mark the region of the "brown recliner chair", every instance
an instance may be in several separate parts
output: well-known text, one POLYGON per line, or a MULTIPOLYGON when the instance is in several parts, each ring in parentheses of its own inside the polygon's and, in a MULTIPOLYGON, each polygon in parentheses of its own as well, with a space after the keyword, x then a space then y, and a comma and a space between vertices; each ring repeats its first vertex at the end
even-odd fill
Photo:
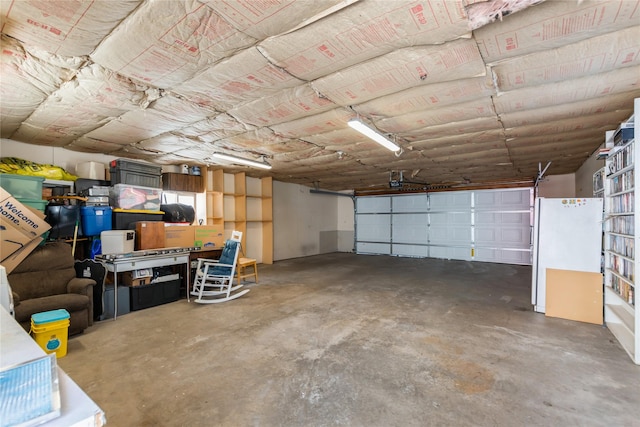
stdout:
POLYGON ((93 279, 85 278, 77 278, 74 266, 74 258, 69 244, 60 242, 52 242, 38 247, 21 262, 7 277, 13 293, 15 309, 15 318, 25 330, 30 331, 32 314, 58 309, 66 309, 70 315, 69 335, 81 333, 89 326, 93 324, 93 288, 96 283, 93 279))

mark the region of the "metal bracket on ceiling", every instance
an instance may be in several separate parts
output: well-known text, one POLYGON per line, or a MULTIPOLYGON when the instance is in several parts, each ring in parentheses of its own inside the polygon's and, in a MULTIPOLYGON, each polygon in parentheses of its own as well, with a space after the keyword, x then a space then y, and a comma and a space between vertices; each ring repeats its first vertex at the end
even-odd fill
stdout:
POLYGON ((550 160, 545 167, 543 170, 539 161, 538 175, 536 177, 534 184, 534 188, 537 188, 544 175, 550 166, 552 162, 550 160))

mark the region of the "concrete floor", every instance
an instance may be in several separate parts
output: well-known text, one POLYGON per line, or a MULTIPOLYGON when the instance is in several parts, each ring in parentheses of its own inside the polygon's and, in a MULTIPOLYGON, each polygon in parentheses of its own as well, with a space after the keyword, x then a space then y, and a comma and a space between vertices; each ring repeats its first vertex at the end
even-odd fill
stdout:
POLYGON ((100 322, 68 342, 68 355, 58 363, 105 410, 108 426, 613 426, 640 426, 640 372, 606 327, 546 317, 530 310, 530 267, 456 261, 368 256, 339 253, 289 260, 259 267, 260 280, 245 297, 219 305, 199 305, 185 300, 128 314, 113 321, 100 322))

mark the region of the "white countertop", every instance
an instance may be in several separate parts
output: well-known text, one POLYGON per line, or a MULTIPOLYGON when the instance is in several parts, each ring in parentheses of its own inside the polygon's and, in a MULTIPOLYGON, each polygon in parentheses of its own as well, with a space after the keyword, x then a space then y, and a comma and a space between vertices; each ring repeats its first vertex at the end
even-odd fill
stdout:
MULTIPOLYGON (((104 413, 91 399, 60 367, 56 367, 58 379, 58 388, 53 392, 59 394, 60 404, 60 415, 40 425, 65 427, 76 426, 99 427, 106 424, 104 413)), ((14 367, 26 362, 43 358, 46 354, 35 341, 25 331, 6 310, 4 307, 0 307, 0 370, 14 367)))

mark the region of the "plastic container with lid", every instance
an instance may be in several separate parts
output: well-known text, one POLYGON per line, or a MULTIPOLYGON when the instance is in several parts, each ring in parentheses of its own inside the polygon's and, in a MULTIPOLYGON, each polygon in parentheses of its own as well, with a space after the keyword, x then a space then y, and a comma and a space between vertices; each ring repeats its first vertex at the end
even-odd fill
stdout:
POLYGON ((33 314, 31 317, 31 331, 35 340, 42 349, 48 354, 55 353, 57 358, 65 357, 67 353, 67 348, 69 320, 70 316, 67 310, 63 309, 59 309, 33 314))
POLYGON ((36 199, 42 199, 42 191, 44 178, 40 177, 21 175, 0 173, 0 186, 16 198, 29 199, 33 200, 36 199))

